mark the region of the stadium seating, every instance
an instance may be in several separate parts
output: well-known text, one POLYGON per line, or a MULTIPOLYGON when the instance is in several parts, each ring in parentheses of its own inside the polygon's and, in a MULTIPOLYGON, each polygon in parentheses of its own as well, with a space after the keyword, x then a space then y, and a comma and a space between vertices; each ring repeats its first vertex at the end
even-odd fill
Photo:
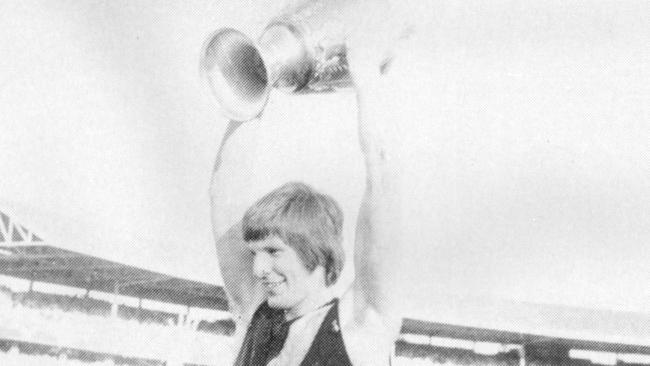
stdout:
MULTIPOLYGON (((99 353, 128 356, 136 359, 191 360, 197 364, 217 364, 218 360, 228 360, 232 358, 230 350, 231 338, 216 331, 227 331, 227 327, 201 327, 208 330, 197 330, 200 319, 188 319, 184 322, 177 321, 180 316, 142 309, 135 309, 122 306, 117 317, 110 317, 110 306, 98 300, 32 292, 28 293, 15 293, 6 288, 0 288, 0 340, 6 332, 26 343, 49 344, 62 348, 81 349, 99 353)), ((44 355, 35 356, 9 352, 0 355, 0 365, 76 365, 75 360, 65 359, 44 355)))
MULTIPOLYGON (((0 366, 217 366, 232 366, 234 323, 230 320, 202 319, 195 315, 191 317, 155 310, 120 305, 116 317, 111 315, 111 304, 107 301, 81 296, 41 293, 34 291, 15 291, 0 284, 0 366)), ((490 355, 478 354, 470 349, 448 348, 426 344, 416 344, 401 340, 396 343, 394 366, 518 366, 520 361, 516 351, 512 351, 490 355)), ((529 360, 528 366, 591 366, 590 362, 583 360, 564 360, 560 361, 529 360)))

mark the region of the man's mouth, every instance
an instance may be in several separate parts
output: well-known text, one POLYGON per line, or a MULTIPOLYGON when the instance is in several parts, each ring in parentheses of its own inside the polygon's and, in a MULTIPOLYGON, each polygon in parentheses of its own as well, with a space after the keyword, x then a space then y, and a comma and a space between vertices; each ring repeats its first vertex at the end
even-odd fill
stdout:
POLYGON ((284 280, 279 280, 281 281, 263 281, 263 284, 268 291, 272 291, 276 290, 279 286, 285 282, 284 280))

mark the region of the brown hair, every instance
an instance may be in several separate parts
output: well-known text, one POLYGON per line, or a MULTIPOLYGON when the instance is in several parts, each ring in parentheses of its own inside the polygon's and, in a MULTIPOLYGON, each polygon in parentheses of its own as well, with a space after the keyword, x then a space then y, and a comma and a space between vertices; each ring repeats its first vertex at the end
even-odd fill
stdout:
POLYGON ((300 182, 289 182, 269 193, 263 197, 247 210, 242 221, 243 238, 246 242, 263 240, 271 236, 276 236, 296 251, 303 264, 308 270, 313 271, 319 264, 325 268, 325 281, 327 286, 336 282, 344 264, 344 253, 342 245, 342 234, 343 214, 339 206, 332 197, 318 192, 308 185, 300 182))

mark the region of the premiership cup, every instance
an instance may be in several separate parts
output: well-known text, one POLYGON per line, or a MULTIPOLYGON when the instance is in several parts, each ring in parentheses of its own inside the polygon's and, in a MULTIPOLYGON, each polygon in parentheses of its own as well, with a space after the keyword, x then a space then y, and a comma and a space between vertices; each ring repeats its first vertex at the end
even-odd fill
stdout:
POLYGON ((311 0, 289 9, 271 21, 256 41, 239 31, 231 28, 224 28, 217 31, 208 39, 204 48, 201 63, 202 69, 207 78, 213 92, 227 117, 234 120, 245 121, 255 118, 261 114, 265 107, 272 89, 276 88, 288 92, 304 93, 309 92, 326 92, 348 87, 352 85, 347 63, 345 41, 353 7, 360 2, 356 0, 311 0))

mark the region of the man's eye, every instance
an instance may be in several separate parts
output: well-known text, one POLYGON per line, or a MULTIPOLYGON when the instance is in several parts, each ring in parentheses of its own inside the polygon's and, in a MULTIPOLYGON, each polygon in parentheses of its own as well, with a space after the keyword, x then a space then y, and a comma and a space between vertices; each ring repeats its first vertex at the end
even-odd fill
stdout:
POLYGON ((266 252, 272 255, 275 255, 279 253, 279 250, 274 248, 270 248, 266 249, 266 252))

